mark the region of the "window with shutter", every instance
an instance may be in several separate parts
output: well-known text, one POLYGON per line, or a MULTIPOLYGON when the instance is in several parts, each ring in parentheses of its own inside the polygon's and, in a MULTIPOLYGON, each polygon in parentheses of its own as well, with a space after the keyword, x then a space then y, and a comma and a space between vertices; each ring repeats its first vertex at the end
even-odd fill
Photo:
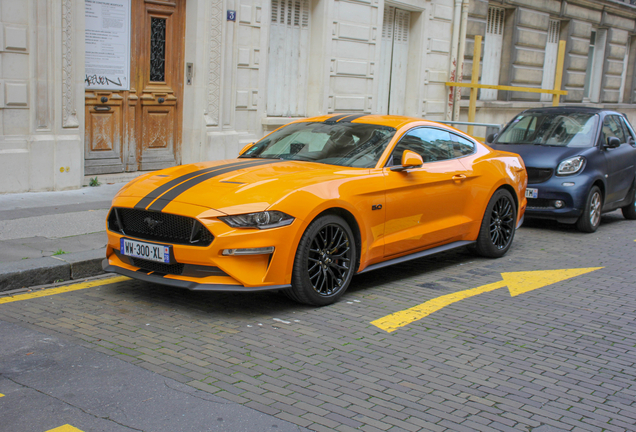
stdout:
MULTIPOLYGON (((502 8, 489 6, 488 12, 486 34, 484 42, 483 61, 481 79, 481 84, 499 85, 499 80, 501 57, 501 53, 503 45, 503 38, 505 15, 505 10, 502 8)), ((497 100, 497 90, 481 89, 480 96, 480 100, 497 100)))
POLYGON ((310 0, 272 0, 270 28, 268 80, 267 115, 272 116, 306 116, 306 97, 310 16, 310 0))
MULTIPOLYGON (((546 44, 543 73, 542 86, 543 89, 552 89, 554 86, 558 48, 560 29, 560 21, 556 20, 550 20, 548 31, 548 35, 546 44)), ((550 94, 541 94, 541 101, 549 102, 554 97, 550 94)))
POLYGON ((402 10, 389 6, 385 6, 384 11, 382 34, 380 67, 378 95, 378 112, 383 114, 404 115, 404 103, 406 88, 406 80, 408 57, 410 18, 410 12, 402 10))

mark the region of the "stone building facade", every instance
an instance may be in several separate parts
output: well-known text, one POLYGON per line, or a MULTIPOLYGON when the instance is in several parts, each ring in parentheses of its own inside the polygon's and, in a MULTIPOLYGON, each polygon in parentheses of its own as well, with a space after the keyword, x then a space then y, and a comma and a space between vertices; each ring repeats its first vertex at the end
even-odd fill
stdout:
MULTIPOLYGON (((475 35, 481 35, 483 40, 480 75, 480 83, 542 88, 553 88, 558 41, 566 40, 562 89, 569 92, 561 98, 561 103, 601 107, 625 112, 632 121, 636 120, 636 92, 634 68, 636 64, 636 7, 628 1, 602 0, 595 1, 581 0, 471 0, 466 37, 466 48, 463 81, 471 81, 475 35), (492 56, 492 45, 501 52, 499 56, 492 56)), ((481 91, 479 96, 476 121, 491 123, 505 123, 515 114, 523 109, 541 106, 551 106, 551 96, 531 92, 481 91)), ((463 91, 461 120, 467 118, 467 91, 463 91)))
MULTIPOLYGON (((467 91, 453 93, 444 83, 459 75, 469 82, 475 34, 484 36, 481 82, 550 88, 558 39, 567 40, 563 88, 569 92, 564 102, 607 106, 635 115, 636 7, 616 0, 65 0, 0 0, 0 193, 78 188, 90 177, 120 175, 198 161, 233 158, 243 146, 295 118, 338 112, 400 114, 436 120, 466 119, 467 91), (96 86, 105 79, 90 63, 113 54, 106 49, 96 53, 93 48, 101 43, 100 32, 86 36, 97 22, 128 36, 123 48, 129 50, 129 74, 113 88, 96 86)), ((550 100, 538 94, 482 91, 478 105, 477 121, 503 123, 523 108, 548 104, 550 100)), ((112 69, 105 61, 104 71, 112 69)))

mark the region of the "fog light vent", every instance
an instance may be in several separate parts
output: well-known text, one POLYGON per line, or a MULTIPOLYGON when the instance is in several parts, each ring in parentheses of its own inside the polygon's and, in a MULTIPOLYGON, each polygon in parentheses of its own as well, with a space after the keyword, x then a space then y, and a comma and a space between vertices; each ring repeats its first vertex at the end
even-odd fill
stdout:
POLYGON ((563 207, 564 207, 565 204, 564 201, 560 200, 556 200, 554 203, 555 208, 559 209, 563 207))

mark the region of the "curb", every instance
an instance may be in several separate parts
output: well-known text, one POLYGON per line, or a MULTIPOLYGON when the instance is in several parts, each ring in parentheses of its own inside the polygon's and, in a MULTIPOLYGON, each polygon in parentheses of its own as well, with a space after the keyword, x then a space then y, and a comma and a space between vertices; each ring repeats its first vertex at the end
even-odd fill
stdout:
POLYGON ((0 264, 0 292, 38 285, 44 285, 59 281, 65 281, 90 277, 104 273, 101 264, 106 255, 106 247, 95 250, 19 261, 0 264))

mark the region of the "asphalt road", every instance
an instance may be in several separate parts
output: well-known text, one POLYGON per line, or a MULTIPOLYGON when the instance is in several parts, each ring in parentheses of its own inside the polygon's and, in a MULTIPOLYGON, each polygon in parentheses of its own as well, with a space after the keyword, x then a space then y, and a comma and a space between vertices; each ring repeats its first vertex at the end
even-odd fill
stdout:
POLYGON ((478 258, 462 249, 357 276, 341 302, 321 309, 298 305, 275 293, 237 294, 190 292, 136 281, 100 279, 95 286, 67 285, 67 291, 35 291, 22 296, 0 297, 0 407, 0 431, 45 432, 64 426, 57 431, 264 431, 269 430, 362 431, 509 431, 636 431, 636 225, 616 212, 604 217, 600 229, 594 234, 580 234, 572 228, 548 222, 529 222, 520 229, 509 254, 498 260, 478 258))

